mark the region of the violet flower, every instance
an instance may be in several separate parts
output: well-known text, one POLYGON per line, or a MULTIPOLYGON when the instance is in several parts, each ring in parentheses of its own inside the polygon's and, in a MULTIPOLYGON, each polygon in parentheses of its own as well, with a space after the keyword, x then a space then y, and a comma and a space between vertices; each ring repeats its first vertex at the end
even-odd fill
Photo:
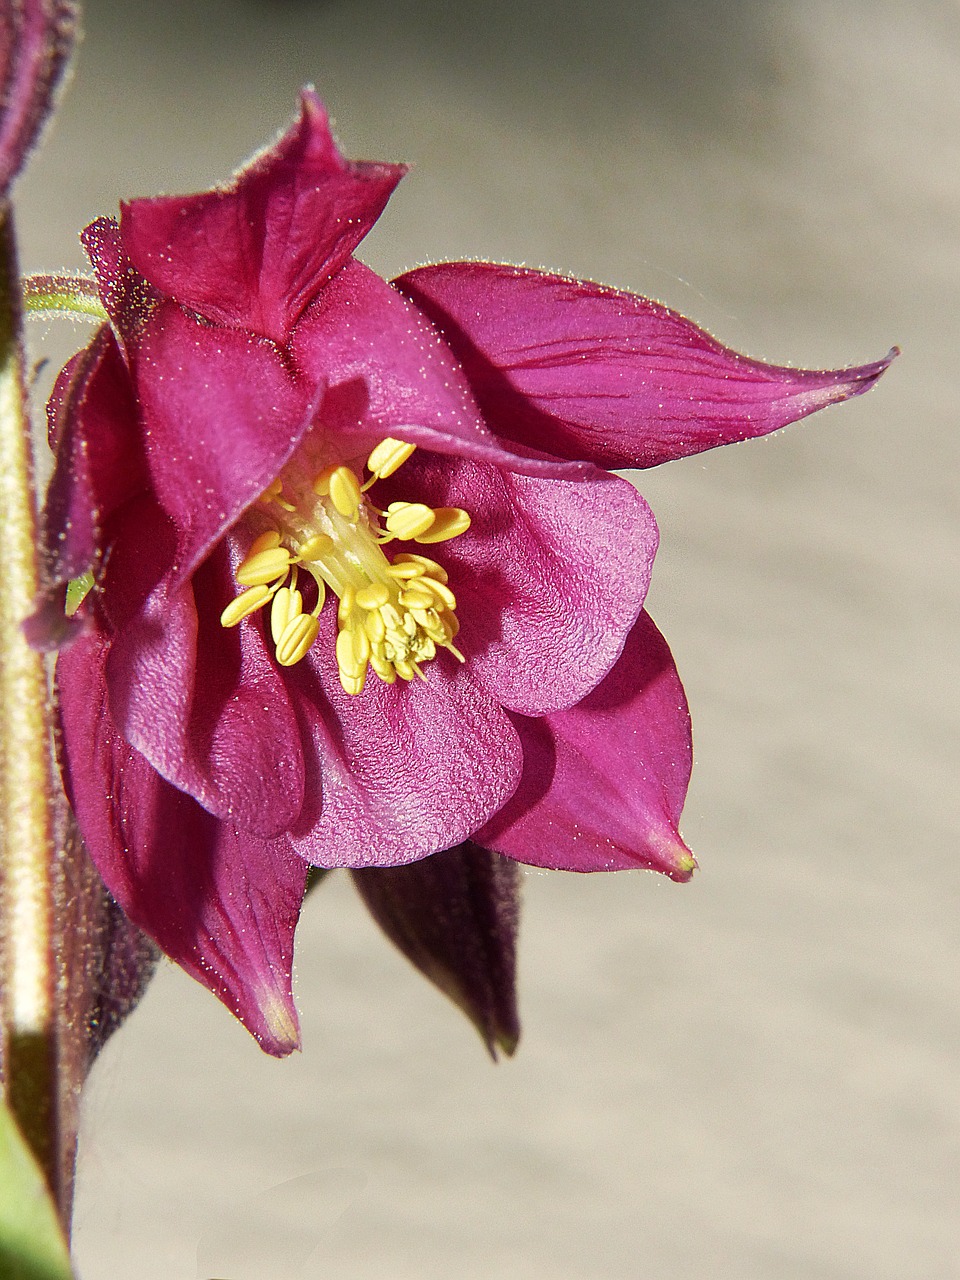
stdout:
POLYGON ((488 885, 458 977, 454 923, 431 930, 429 912, 464 919, 462 881, 395 877, 378 892, 374 868, 399 868, 472 840, 481 856, 578 871, 651 868, 685 881, 695 863, 676 830, 690 771, 689 713, 668 648, 643 609, 658 537, 653 515, 633 486, 605 469, 642 467, 767 432, 870 387, 889 361, 828 373, 768 366, 731 352, 683 318, 639 296, 540 272, 475 261, 424 267, 387 284, 352 256, 405 171, 400 165, 347 162, 335 148, 320 101, 308 90, 298 122, 224 188, 193 196, 133 200, 83 234, 111 322, 63 371, 50 406, 56 466, 46 509, 48 594, 34 627, 50 643, 73 639, 57 661, 65 781, 89 851, 121 907, 175 960, 218 995, 273 1054, 287 1053, 299 1040, 290 984, 293 938, 308 866, 356 868, 373 911, 427 972, 436 958, 489 1040, 510 1044, 512 1014, 477 994, 485 911, 512 947, 510 895, 488 885), (97 584, 70 621, 62 613, 65 584, 92 567, 97 584))

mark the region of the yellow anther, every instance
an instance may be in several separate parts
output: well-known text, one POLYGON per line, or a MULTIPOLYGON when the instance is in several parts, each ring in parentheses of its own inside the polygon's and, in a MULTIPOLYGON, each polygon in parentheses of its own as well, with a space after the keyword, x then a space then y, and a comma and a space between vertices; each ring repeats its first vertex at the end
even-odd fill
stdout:
POLYGON ((384 682, 390 684, 394 684, 397 678, 397 674, 392 662, 374 652, 370 659, 370 664, 377 676, 384 682))
POLYGON ((263 551, 275 549, 279 547, 281 543, 281 535, 275 530, 268 530, 256 537, 248 550, 246 560, 263 551))
POLYGON ((390 599, 390 590, 384 582, 374 582, 356 591, 356 604, 365 610, 374 610, 388 603, 390 599))
POLYGON ((418 539, 430 529, 435 519, 435 512, 429 507, 422 503, 394 502, 387 509, 385 524, 388 531, 392 536, 403 540, 418 539))
POLYGON ((448 641, 453 639, 459 633, 460 625, 456 615, 452 614, 445 614, 439 619, 447 636, 448 641))
POLYGON ((369 639, 364 631, 352 629, 340 629, 336 642, 336 657, 341 676, 346 675, 352 677, 358 676, 364 669, 370 656, 371 650, 369 639))
POLYGON ((414 451, 416 446, 388 437, 383 440, 373 449, 367 461, 367 467, 377 478, 384 478, 391 475, 408 460, 414 451))
POLYGON ((301 544, 297 554, 302 561, 312 561, 329 553, 335 546, 334 540, 326 534, 317 534, 301 544))
POLYGON ((441 565, 431 558, 415 553, 401 553, 395 556, 389 572, 396 572, 400 577, 400 568, 418 569, 422 573, 442 583, 447 583, 448 579, 447 573, 441 565))
POLYGON ((282 586, 274 596, 270 614, 271 632, 275 644, 279 645, 281 638, 292 620, 303 613, 301 591, 282 586))
POLYGON ((404 659, 396 658, 393 664, 397 674, 402 680, 410 682, 418 672, 414 664, 404 659))
POLYGON ((382 642, 386 635, 386 626, 379 611, 369 612, 364 620, 364 628, 373 644, 377 644, 382 642))
POLYGON ((314 492, 321 496, 329 496, 336 510, 348 520, 356 517, 361 494, 360 482, 352 470, 344 464, 327 468, 316 477, 313 483, 314 492))
POLYGON ((435 640, 445 638, 439 616, 433 608, 428 609, 412 608, 411 614, 422 629, 435 640))
POLYGON ((415 586, 400 592, 399 597, 400 604, 409 609, 424 609, 432 607, 435 602, 433 595, 425 589, 415 586))
POLYGON ((346 693, 354 696, 358 695, 362 692, 366 682, 366 667, 358 673, 360 674, 349 675, 345 674, 342 670, 339 672, 341 685, 346 693))
POLYGON ((242 586, 252 586, 271 583, 284 577, 289 569, 291 562, 290 552, 285 548, 276 545, 247 556, 237 569, 236 578, 242 586))
POLYGON ((443 542, 458 537, 470 527, 471 519, 468 512, 459 508, 437 508, 433 512, 434 519, 429 527, 421 534, 412 535, 416 542, 426 544, 443 542))
POLYGON ((359 503, 361 494, 360 483, 353 471, 343 465, 336 468, 330 476, 329 487, 330 498, 339 513, 346 518, 355 519, 358 513, 359 503))
POLYGON ((279 665, 292 666, 304 658, 315 640, 319 629, 319 620, 311 614, 306 615, 301 613, 291 619, 276 645, 276 655, 279 665))
POLYGON ((221 625, 225 628, 231 628, 237 625, 240 621, 265 605, 270 598, 271 590, 263 584, 251 587, 232 600, 223 611, 220 618, 221 625))
POLYGON ((436 647, 435 642, 428 636, 420 640, 416 646, 416 657, 418 661, 425 661, 432 660, 436 654, 436 647))
POLYGON ((386 604, 380 608, 379 612, 387 628, 391 630, 399 630, 402 626, 402 616, 396 607, 391 604, 386 604))
POLYGON ((424 570, 421 565, 410 563, 395 563, 389 565, 387 569, 388 576, 398 580, 405 580, 412 579, 423 576, 424 570))
POLYGON ((457 605, 456 597, 452 590, 444 583, 429 577, 424 577, 421 589, 432 593, 440 602, 445 609, 452 611, 456 609, 457 605))
POLYGON ((347 586, 340 598, 340 602, 338 608, 338 622, 340 627, 344 627, 348 624, 354 609, 356 596, 356 592, 353 587, 347 586))

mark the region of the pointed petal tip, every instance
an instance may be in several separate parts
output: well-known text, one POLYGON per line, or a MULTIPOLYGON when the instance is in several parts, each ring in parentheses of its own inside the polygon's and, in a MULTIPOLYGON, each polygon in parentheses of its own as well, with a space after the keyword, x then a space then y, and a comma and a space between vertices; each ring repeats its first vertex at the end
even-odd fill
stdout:
POLYGON ((687 883, 698 868, 697 859, 676 831, 669 830, 658 834, 650 840, 650 848, 659 858, 661 864, 653 869, 662 870, 670 879, 678 883, 687 883))
MULTIPOLYGON (((520 1038, 520 1031, 518 1027, 515 1032, 507 1032, 503 1030, 499 1031, 496 1037, 495 1046, 499 1048, 505 1057, 509 1058, 513 1057, 518 1047, 520 1038)), ((496 1057, 495 1048, 491 1048, 492 1055, 496 1062, 496 1057)))
POLYGON ((271 987, 265 987, 260 990, 256 1004, 257 1026, 250 1028, 255 1038, 266 1053, 276 1057, 284 1057, 301 1048, 301 1039, 298 1019, 291 997, 271 987))
POLYGON ((856 366, 844 371, 848 382, 847 395, 852 396, 859 395, 870 389, 901 353, 899 346, 894 345, 882 359, 860 366, 856 366))

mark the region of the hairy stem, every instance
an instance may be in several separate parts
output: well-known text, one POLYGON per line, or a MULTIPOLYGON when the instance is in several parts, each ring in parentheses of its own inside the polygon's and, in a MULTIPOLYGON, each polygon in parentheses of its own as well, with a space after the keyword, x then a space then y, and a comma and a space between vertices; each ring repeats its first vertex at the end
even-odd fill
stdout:
POLYGON ((26 645, 20 623, 31 610, 37 590, 37 547, 30 435, 20 335, 20 295, 12 210, 5 202, 0 205, 0 710, 0 934, 2 1021, 2 1066, 7 1098, 19 1126, 59 1199, 56 1066, 56 968, 53 943, 55 882, 48 693, 43 659, 26 645))

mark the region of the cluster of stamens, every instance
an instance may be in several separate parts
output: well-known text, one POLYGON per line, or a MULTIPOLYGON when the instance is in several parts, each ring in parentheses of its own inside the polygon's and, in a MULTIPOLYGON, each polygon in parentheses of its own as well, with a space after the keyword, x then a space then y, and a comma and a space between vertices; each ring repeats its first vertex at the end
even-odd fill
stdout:
POLYGON ((420 553, 402 552, 388 559, 382 548, 395 540, 432 545, 457 537, 470 527, 470 515, 462 508, 431 508, 421 503, 397 501, 380 511, 365 495, 377 481, 393 474, 413 454, 415 446, 389 437, 378 444, 367 458, 368 479, 363 483, 348 465, 331 466, 311 477, 292 465, 265 490, 251 514, 264 525, 234 575, 243 590, 223 611, 220 624, 228 628, 269 605, 270 627, 278 663, 290 667, 303 659, 315 641, 328 587, 338 597, 336 655, 341 684, 347 693, 360 694, 370 669, 385 683, 424 677, 420 664, 434 658, 441 647, 465 661, 453 641, 459 629, 455 598, 442 565, 420 553), (315 583, 317 598, 313 608, 305 612, 300 573, 306 573, 315 583))

